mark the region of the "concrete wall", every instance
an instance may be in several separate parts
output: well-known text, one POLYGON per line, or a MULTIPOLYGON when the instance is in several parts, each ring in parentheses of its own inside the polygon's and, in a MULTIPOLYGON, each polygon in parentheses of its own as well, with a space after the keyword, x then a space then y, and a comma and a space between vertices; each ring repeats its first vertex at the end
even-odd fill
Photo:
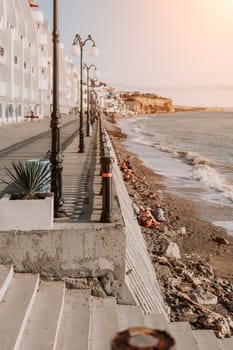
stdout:
POLYGON ((116 192, 120 205, 125 227, 126 238, 126 245, 124 261, 125 261, 125 269, 130 273, 126 273, 125 278, 125 282, 136 303, 141 306, 145 313, 162 313, 167 316, 163 299, 154 269, 150 260, 140 226, 134 216, 131 200, 123 180, 122 174, 119 168, 117 159, 113 148, 111 145, 111 155, 115 160, 113 164, 113 178, 116 192))
POLYGON ((124 228, 119 224, 75 224, 71 229, 55 229, 48 231, 30 231, 26 232, 20 231, 16 231, 0 232, 0 263, 5 264, 10 262, 14 264, 16 271, 39 273, 46 275, 61 277, 80 277, 95 276, 109 270, 114 271, 116 279, 123 280, 125 272, 125 239, 124 228))

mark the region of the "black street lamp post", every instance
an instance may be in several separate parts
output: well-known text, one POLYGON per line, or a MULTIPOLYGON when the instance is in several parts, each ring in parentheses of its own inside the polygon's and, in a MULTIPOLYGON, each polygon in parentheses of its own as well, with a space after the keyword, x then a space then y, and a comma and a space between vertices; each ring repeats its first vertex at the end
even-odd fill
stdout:
POLYGON ((97 113, 97 98, 98 96, 95 90, 94 91, 94 87, 93 80, 91 80, 92 82, 91 87, 92 85, 91 96, 91 119, 93 124, 96 119, 97 113))
POLYGON ((84 141, 83 117, 83 48, 88 41, 92 42, 92 46, 90 51, 90 55, 95 56, 97 56, 99 51, 96 47, 95 42, 90 35, 83 41, 80 36, 79 34, 76 34, 74 38, 72 46, 71 53, 74 56, 80 56, 80 111, 79 132, 79 153, 84 153, 85 148, 84 141))
POLYGON ((58 0, 53 0, 53 99, 50 128, 51 126, 51 148, 50 161, 52 166, 51 173, 51 190, 54 194, 54 217, 60 217, 65 215, 65 212, 61 210, 64 201, 62 197, 62 170, 63 172, 62 158, 60 142, 60 127, 61 119, 59 107, 59 42, 58 17, 58 0))
POLYGON ((87 123, 86 136, 91 136, 91 131, 90 114, 90 94, 89 87, 90 71, 92 68, 96 71, 97 71, 97 67, 93 64, 92 64, 89 66, 88 67, 85 63, 84 65, 84 69, 86 69, 87 75, 87 123))

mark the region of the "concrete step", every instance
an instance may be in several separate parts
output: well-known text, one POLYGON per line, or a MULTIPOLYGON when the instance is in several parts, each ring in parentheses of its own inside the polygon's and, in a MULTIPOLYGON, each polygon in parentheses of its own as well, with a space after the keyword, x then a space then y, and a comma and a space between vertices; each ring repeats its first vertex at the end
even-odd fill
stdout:
POLYGON ((116 301, 114 297, 102 298, 91 297, 91 311, 90 326, 89 341, 89 345, 88 350, 110 350, 110 345, 111 338, 118 330, 118 320, 116 310, 116 301))
POLYGON ((13 350, 11 349, 17 350, 19 348, 20 341, 32 306, 36 295, 39 282, 39 275, 34 275, 24 273, 26 274, 15 274, 9 287, 7 292, 4 297, 0 305, 0 349, 13 350))
POLYGON ((3 298, 11 282, 13 275, 13 265, 9 266, 0 265, 0 303, 3 298))
POLYGON ((163 330, 167 329, 168 325, 168 323, 164 314, 145 314, 144 317, 144 323, 145 327, 146 327, 158 330, 163 330))
POLYGON ((116 305, 117 314, 118 320, 118 330, 121 331, 126 329, 130 327, 143 327, 144 323, 144 319, 143 314, 141 308, 137 306, 127 305, 116 305))
POLYGON ((193 333, 196 340, 199 346, 200 350, 204 350, 208 349, 215 350, 221 350, 221 348, 215 335, 213 331, 211 330, 193 330, 193 333))
MULTIPOLYGON (((176 342, 176 350, 200 350, 200 349, 192 331, 190 324, 187 322, 172 322, 170 323, 169 323, 166 330, 175 340, 176 342)), ((211 349, 205 349, 208 350, 213 350, 211 349)))
POLYGON ((65 286, 64 282, 48 281, 42 281, 39 287, 38 293, 36 297, 35 303, 32 308, 30 315, 23 334, 22 340, 20 344, 20 350, 26 350, 30 349, 37 350, 45 349, 47 350, 51 349, 55 349, 62 311, 65 292, 65 286))
POLYGON ((62 318, 58 338, 57 346, 56 350, 87 350, 88 348, 89 329, 90 319, 90 290, 88 289, 81 290, 75 289, 67 289, 66 292, 64 305, 62 318))
POLYGON ((230 338, 218 339, 218 344, 219 342, 220 348, 222 350, 232 350, 233 348, 233 337, 230 338))

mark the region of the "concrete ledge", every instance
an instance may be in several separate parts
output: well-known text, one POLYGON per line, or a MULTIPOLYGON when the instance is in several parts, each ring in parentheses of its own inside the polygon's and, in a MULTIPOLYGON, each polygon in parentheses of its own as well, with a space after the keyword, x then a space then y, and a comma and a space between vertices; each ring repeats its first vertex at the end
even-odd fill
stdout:
POLYGON ((117 280, 124 280, 125 270, 125 240, 124 227, 119 224, 78 224, 74 225, 68 229, 62 228, 45 231, 14 231, 0 232, 0 263, 4 264, 9 263, 13 263, 17 272, 25 272, 40 273, 46 276, 65 277, 80 277, 97 276, 105 271, 113 271, 117 280))

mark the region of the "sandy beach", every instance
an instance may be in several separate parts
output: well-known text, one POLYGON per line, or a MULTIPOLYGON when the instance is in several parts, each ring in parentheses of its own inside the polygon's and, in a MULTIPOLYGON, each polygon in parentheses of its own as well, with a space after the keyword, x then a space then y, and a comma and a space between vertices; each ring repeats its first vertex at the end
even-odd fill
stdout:
POLYGON ((225 230, 201 219, 198 214, 198 209, 193 201, 180 198, 170 194, 168 189, 162 183, 162 177, 143 165, 136 155, 128 152, 122 144, 122 140, 126 137, 117 126, 113 118, 105 117, 104 124, 109 133, 117 155, 119 162, 124 159, 128 159, 134 176, 137 180, 135 186, 135 181, 125 181, 130 196, 135 205, 153 208, 158 202, 165 211, 166 221, 153 228, 142 227, 142 232, 146 241, 148 250, 167 303, 171 310, 171 320, 189 320, 195 327, 212 328, 218 336, 229 336, 233 334, 233 237, 229 236, 225 230), (177 263, 165 256, 165 251, 169 242, 176 243, 179 248, 180 256, 177 263), (226 318, 227 330, 218 331, 218 327, 213 319, 215 318, 214 314, 221 315, 226 318), (209 314, 213 316, 211 321, 203 321, 203 317, 209 314), (185 274, 187 269, 190 279, 185 274), (191 300, 195 300, 193 305, 191 300), (212 303, 210 300, 212 295, 212 303))

